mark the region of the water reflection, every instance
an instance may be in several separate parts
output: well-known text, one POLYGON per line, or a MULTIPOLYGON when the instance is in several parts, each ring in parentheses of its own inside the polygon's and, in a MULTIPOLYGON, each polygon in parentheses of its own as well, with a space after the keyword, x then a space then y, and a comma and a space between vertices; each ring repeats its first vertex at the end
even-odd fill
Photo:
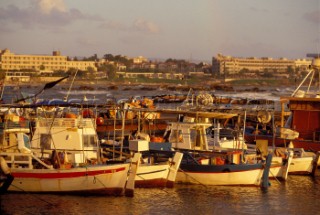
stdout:
POLYGON ((186 185, 178 184, 172 189, 136 189, 134 198, 118 197, 109 197, 93 196, 89 197, 66 195, 14 194, 10 193, 1 196, 1 209, 2 214, 318 214, 318 209, 317 205, 319 189, 319 175, 315 179, 307 176, 289 176, 287 181, 280 184, 273 180, 267 192, 263 192, 259 187, 223 186, 218 186, 186 185))

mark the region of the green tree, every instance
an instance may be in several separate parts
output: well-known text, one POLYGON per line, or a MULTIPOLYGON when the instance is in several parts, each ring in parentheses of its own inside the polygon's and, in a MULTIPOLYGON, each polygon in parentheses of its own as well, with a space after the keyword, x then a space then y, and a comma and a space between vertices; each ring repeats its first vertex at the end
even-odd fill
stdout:
POLYGON ((292 66, 288 66, 287 71, 289 75, 290 79, 291 78, 295 76, 295 71, 293 67, 292 66))
POLYGON ((86 57, 86 61, 98 61, 99 60, 97 54, 94 54, 94 55, 87 58, 86 57))
POLYGON ((109 80, 112 80, 116 78, 116 67, 114 65, 108 64, 110 65, 106 65, 106 69, 107 75, 109 80))
POLYGON ((78 75, 77 71, 79 70, 75 68, 69 68, 69 69, 66 73, 71 76, 74 76, 77 72, 77 76, 78 75))
POLYGON ((87 70, 89 73, 94 73, 95 71, 93 67, 88 67, 87 70))
POLYGON ((105 54, 104 57, 104 59, 110 61, 114 61, 115 59, 113 55, 111 54, 105 54))
POLYGON ((0 80, 3 80, 5 78, 6 74, 5 70, 0 70, 0 80))

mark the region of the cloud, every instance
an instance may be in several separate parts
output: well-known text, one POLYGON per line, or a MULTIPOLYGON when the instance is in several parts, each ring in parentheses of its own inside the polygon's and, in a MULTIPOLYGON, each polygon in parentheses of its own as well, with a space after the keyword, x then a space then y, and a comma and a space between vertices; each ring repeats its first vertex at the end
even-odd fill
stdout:
POLYGON ((134 28, 139 31, 151 33, 158 33, 160 31, 158 26, 155 24, 149 21, 147 21, 141 18, 140 18, 136 20, 135 20, 134 24, 134 28))
POLYGON ((64 0, 36 0, 36 5, 39 7, 41 12, 45 14, 50 14, 52 10, 56 10, 62 12, 66 12, 67 10, 65 5, 64 0))
POLYGON ((314 11, 304 14, 304 18, 309 21, 316 24, 320 24, 320 10, 315 10, 317 11, 314 11))
POLYGON ((265 8, 259 8, 251 6, 250 9, 252 11, 260 13, 259 12, 269 13, 269 10, 265 8))
POLYGON ((29 0, 30 5, 24 8, 20 8, 17 6, 12 4, 7 6, 6 8, 0 8, 0 18, 2 25, 10 26, 12 22, 13 23, 20 25, 25 28, 44 27, 44 28, 51 27, 58 27, 65 26, 71 23, 75 22, 79 20, 92 20, 96 21, 101 19, 100 17, 88 15, 83 13, 77 9, 68 9, 65 4, 63 0, 29 0))
POLYGON ((142 18, 139 18, 135 20, 134 21, 131 25, 127 25, 123 23, 115 21, 110 21, 112 20, 107 21, 100 25, 100 27, 105 29, 121 31, 132 32, 141 32, 145 33, 156 34, 160 32, 160 28, 157 25, 150 21, 148 21, 142 18))
POLYGON ((124 24, 113 20, 108 20, 110 21, 106 21, 99 26, 100 27, 106 29, 114 30, 123 31, 129 31, 129 27, 124 24))
POLYGON ((99 44, 98 42, 87 38, 86 39, 84 38, 77 38, 76 40, 77 44, 79 44, 81 46, 86 46, 90 47, 94 46, 98 46, 99 44))

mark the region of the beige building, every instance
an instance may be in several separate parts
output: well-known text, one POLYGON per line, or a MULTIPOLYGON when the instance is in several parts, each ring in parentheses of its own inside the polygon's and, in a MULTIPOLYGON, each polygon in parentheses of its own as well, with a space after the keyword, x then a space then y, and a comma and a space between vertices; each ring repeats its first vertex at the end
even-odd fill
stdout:
POLYGON ((6 72, 5 81, 8 82, 30 82, 31 78, 30 77, 30 73, 26 72, 6 72))
POLYGON ((148 62, 148 59, 142 56, 140 56, 132 58, 134 64, 140 64, 146 62, 148 62))
POLYGON ((97 70, 94 61, 69 61, 66 56, 62 56, 59 51, 54 51, 52 55, 17 55, 11 52, 7 49, 3 49, 5 50, 0 50, 0 69, 7 71, 24 70, 34 70, 38 71, 42 70, 47 71, 59 71, 57 70, 67 71, 72 68, 83 70, 88 70, 89 67, 92 67, 96 72, 97 70))
POLYGON ((275 59, 269 58, 257 58, 253 57, 249 58, 239 58, 228 56, 224 56, 218 53, 217 57, 213 57, 212 62, 212 70, 214 74, 223 75, 226 71, 226 74, 238 74, 241 70, 246 69, 250 71, 259 72, 263 72, 265 71, 281 73, 287 72, 289 67, 295 70, 298 69, 301 71, 306 70, 311 63, 311 60, 305 60, 307 59, 299 60, 301 59, 295 60, 291 60, 284 58, 275 59))

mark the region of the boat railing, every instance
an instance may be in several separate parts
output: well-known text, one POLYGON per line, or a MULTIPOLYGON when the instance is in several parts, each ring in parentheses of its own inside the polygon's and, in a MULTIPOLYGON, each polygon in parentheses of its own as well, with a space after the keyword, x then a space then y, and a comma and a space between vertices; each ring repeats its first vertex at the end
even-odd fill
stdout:
POLYGON ((11 169, 22 168, 33 169, 32 160, 32 154, 30 153, 18 153, 20 152, 15 153, 9 152, 10 153, 5 152, 1 152, 0 155, 1 156, 5 158, 6 162, 9 166, 11 169))
POLYGON ((32 161, 35 160, 39 163, 44 167, 50 169, 54 168, 53 167, 49 165, 48 165, 42 161, 37 157, 32 154, 34 153, 30 153, 12 152, 1 152, 0 155, 1 156, 5 158, 6 162, 12 170, 13 169, 22 168, 29 169, 33 169, 34 167, 32 161))
POLYGON ((93 120, 89 118, 78 120, 80 119, 66 118, 44 118, 38 120, 38 126, 41 127, 61 127, 74 128, 78 127, 87 128, 94 128, 93 120))
POLYGON ((30 122, 27 120, 23 120, 25 121, 9 121, 1 122, 0 125, 0 129, 10 129, 25 128, 29 128, 29 126, 30 122))

